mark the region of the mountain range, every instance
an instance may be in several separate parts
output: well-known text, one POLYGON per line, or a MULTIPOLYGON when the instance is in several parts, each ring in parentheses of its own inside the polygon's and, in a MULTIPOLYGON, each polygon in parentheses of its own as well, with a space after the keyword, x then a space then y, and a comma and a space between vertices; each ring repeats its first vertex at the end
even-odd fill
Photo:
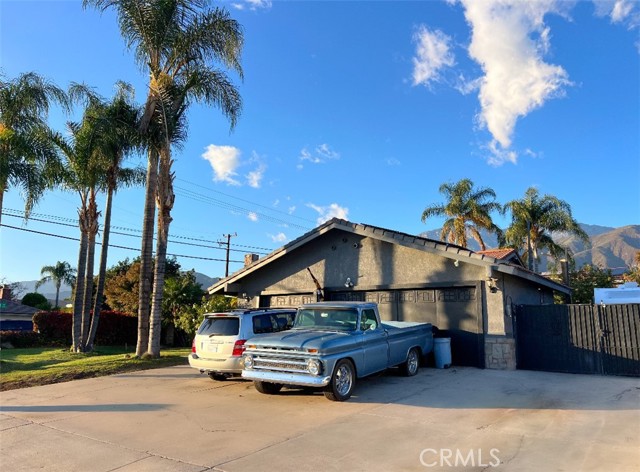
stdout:
MULTIPOLYGON (((573 255, 577 269, 586 264, 590 264, 603 268, 611 269, 614 274, 624 272, 634 265, 635 254, 640 250, 640 225, 630 225, 617 228, 594 225, 580 224, 581 228, 586 232, 590 239, 589 243, 584 243, 575 236, 564 233, 556 233, 552 234, 553 239, 560 245, 567 248, 573 255)), ((496 236, 481 230, 481 234, 487 248, 496 248, 498 245, 496 236)), ((419 236, 439 240, 441 229, 422 232, 419 236)), ((540 269, 545 272, 548 261, 553 263, 553 258, 547 257, 542 257, 540 269)), ((477 242, 469 237, 468 245, 471 250, 478 251, 480 248, 477 242)))

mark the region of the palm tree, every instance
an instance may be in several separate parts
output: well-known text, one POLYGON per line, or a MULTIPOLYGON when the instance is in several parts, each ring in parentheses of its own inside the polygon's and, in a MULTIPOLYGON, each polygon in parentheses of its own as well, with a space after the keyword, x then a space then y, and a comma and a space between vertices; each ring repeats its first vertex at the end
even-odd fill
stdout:
POLYGON ((174 201, 171 145, 178 144, 185 139, 186 110, 193 101, 216 106, 229 118, 233 129, 241 108, 241 98, 225 72, 213 66, 214 61, 236 71, 242 77, 240 61, 243 39, 240 25, 230 17, 226 9, 209 9, 209 0, 171 0, 152 2, 145 0, 83 0, 83 6, 93 6, 102 10, 115 8, 121 32, 128 46, 134 48, 137 59, 150 78, 147 99, 139 128, 149 138, 146 199, 143 227, 139 307, 139 332, 136 354, 140 356, 145 348, 150 356, 158 356, 161 324, 161 305, 164 282, 164 269, 171 213, 174 201), (151 313, 146 311, 149 304, 154 209, 153 198, 158 202, 158 232, 151 313))
POLYGON ((116 86, 116 94, 111 102, 101 104, 94 118, 101 131, 99 145, 105 158, 109 160, 106 172, 106 198, 100 263, 93 312, 89 334, 85 347, 85 351, 92 351, 101 311, 107 265, 113 197, 118 188, 122 186, 138 185, 144 183, 144 171, 138 169, 122 168, 123 162, 127 155, 140 146, 140 138, 136 128, 139 118, 139 111, 133 102, 133 88, 128 84, 120 82, 116 86))
POLYGON ((56 158, 48 139, 46 119, 52 102, 57 102, 67 109, 68 101, 64 91, 37 74, 32 72, 23 74, 13 80, 7 80, 0 74, 0 222, 2 213, 4 192, 11 186, 22 187, 25 198, 25 213, 27 217, 35 204, 47 186, 45 169, 50 160, 56 158))
POLYGON ((503 232, 493 223, 490 213, 494 211, 503 212, 501 205, 495 202, 495 192, 490 188, 474 188, 473 182, 469 179, 463 179, 454 184, 444 183, 439 188, 439 192, 446 197, 447 202, 443 204, 434 204, 426 207, 422 214, 422 222, 426 222, 427 219, 436 216, 445 216, 449 218, 444 222, 441 233, 441 239, 467 248, 467 232, 479 243, 482 250, 487 249, 480 232, 480 228, 496 233, 501 240, 503 232))
POLYGON ((551 195, 545 195, 541 197, 536 187, 529 187, 522 199, 508 202, 505 206, 505 210, 510 210, 512 217, 512 222, 505 234, 507 244, 522 251, 524 258, 525 254, 530 269, 538 272, 540 256, 539 250, 544 248, 548 249, 551 255, 558 259, 564 254, 565 249, 554 242, 551 233, 556 232, 563 232, 573 234, 585 242, 589 242, 589 237, 572 216, 570 204, 551 195))
POLYGON ((73 317, 73 352, 84 352, 88 337, 93 286, 93 274, 95 239, 99 228, 96 194, 104 185, 107 165, 99 147, 101 131, 94 116, 100 106, 100 100, 84 86, 73 86, 71 94, 76 97, 83 94, 88 102, 81 123, 68 122, 67 126, 70 136, 67 138, 57 133, 53 135, 52 139, 64 160, 63 168, 58 171, 64 188, 77 192, 80 198, 80 206, 78 210, 80 234, 80 241, 77 270, 78 274, 74 298, 73 317))
POLYGON ((35 285, 36 290, 45 283, 52 281, 56 288, 55 308, 59 308, 59 294, 62 283, 72 286, 75 285, 76 279, 75 275, 76 271, 67 261, 58 261, 56 265, 42 266, 41 273, 42 278, 35 285))

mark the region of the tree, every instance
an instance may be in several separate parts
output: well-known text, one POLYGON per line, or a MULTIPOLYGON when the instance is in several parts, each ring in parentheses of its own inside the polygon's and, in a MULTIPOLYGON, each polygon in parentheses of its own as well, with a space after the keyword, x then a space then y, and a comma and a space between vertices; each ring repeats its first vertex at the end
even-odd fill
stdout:
POLYGON ((572 289, 572 302, 579 304, 590 304, 594 302, 594 288, 614 288, 611 270, 607 269, 602 269, 596 266, 586 264, 578 270, 570 272, 570 285, 572 289))
POLYGON ((522 251, 523 257, 526 257, 530 269, 538 272, 540 256, 540 250, 544 248, 548 249, 551 255, 557 260, 564 256, 565 249, 554 242, 551 233, 556 232, 566 232, 576 236, 585 242, 589 242, 589 237, 572 216, 570 204, 551 195, 545 195, 541 197, 536 187, 529 187, 522 199, 510 201, 505 206, 505 210, 511 211, 512 221, 505 233, 506 240, 508 245, 522 251))
POLYGON ((136 354, 141 355, 145 348, 152 357, 159 356, 162 296, 164 285, 164 273, 171 212, 174 202, 171 146, 185 140, 186 112, 190 104, 194 101, 216 106, 230 119, 233 129, 241 108, 241 98, 225 72, 213 66, 214 61, 237 72, 242 77, 240 61, 243 39, 240 25, 230 17, 225 9, 209 9, 209 0, 170 0, 154 2, 143 0, 84 0, 82 5, 95 7, 103 11, 112 8, 116 10, 121 33, 129 47, 135 50, 136 58, 150 78, 147 100, 139 128, 149 138, 148 151, 147 181, 143 230, 139 306, 139 333, 136 354), (153 203, 154 197, 158 207, 158 231, 151 311, 147 313, 151 283, 151 266, 154 211, 153 203))
POLYGON ((626 273, 623 275, 625 282, 635 282, 640 285, 640 251, 637 251, 634 258, 635 265, 626 273))
POLYGON ((48 136, 46 120, 52 102, 57 102, 67 109, 68 103, 65 92, 36 73, 30 72, 21 75, 13 80, 7 80, 0 74, 0 220, 2 212, 4 192, 13 186, 22 188, 25 199, 25 214, 27 218, 32 208, 48 185, 46 168, 56 156, 52 149, 48 136))
POLYGON ((67 122, 68 136, 63 136, 57 132, 51 136, 62 158, 63 166, 57 172, 63 188, 77 192, 80 198, 80 205, 78 209, 80 240, 75 291, 73 307, 73 338, 72 351, 77 352, 85 352, 88 338, 90 322, 90 313, 93 291, 93 275, 95 240, 99 227, 99 213, 97 208, 96 195, 100 188, 104 187, 107 164, 98 145, 102 131, 94 115, 100 110, 101 100, 86 87, 73 85, 70 94, 75 98, 84 97, 86 103, 81 122, 67 122))
POLYGON ((449 218, 444 222, 441 233, 441 239, 467 248, 467 236, 468 232, 478 243, 483 251, 487 248, 480 234, 480 229, 484 229, 497 234, 500 240, 503 232, 493 223, 490 213, 494 211, 502 212, 502 206, 495 201, 495 192, 489 188, 474 188, 473 182, 469 179, 463 179, 454 184, 448 183, 442 184, 438 191, 446 197, 447 202, 443 204, 434 204, 426 207, 422 214, 422 222, 426 222, 428 218, 445 216, 449 218))
MULTIPOLYGON (((117 311, 132 314, 138 313, 138 300, 140 268, 141 261, 139 257, 132 260, 126 259, 117 263, 106 271, 104 292, 106 305, 111 309, 117 311)), ((168 279, 180 273, 180 264, 173 258, 168 258, 166 264, 166 272, 168 279)))
POLYGON ((51 305, 44 295, 36 292, 27 293, 21 300, 21 304, 42 310, 47 311, 51 310, 51 305))
POLYGON ((166 338, 167 344, 173 344, 174 339, 175 327, 178 327, 179 321, 184 311, 201 301, 205 293, 200 284, 196 282, 195 272, 193 271, 183 272, 173 277, 167 277, 165 284, 163 296, 163 324, 166 328, 166 338))
POLYGON ((67 285, 74 286, 76 281, 76 271, 67 261, 58 261, 55 265, 43 266, 41 270, 41 279, 36 283, 35 288, 37 289, 47 282, 53 282, 56 288, 55 308, 59 308, 59 294, 61 286, 63 283, 67 285))
POLYGON ((86 346, 87 351, 92 351, 100 315, 103 300, 104 284, 106 274, 109 243, 112 206, 114 194, 120 186, 128 186, 144 183, 145 174, 141 169, 134 169, 122 168, 125 157, 142 143, 136 127, 139 119, 139 112, 133 101, 133 90, 129 84, 118 82, 116 95, 110 103, 102 103, 98 105, 94 118, 101 131, 98 145, 104 158, 108 160, 105 178, 106 182, 106 199, 99 273, 96 286, 96 292, 91 325, 86 346))
POLYGON ((22 294, 26 292, 26 287, 20 282, 11 282, 7 281, 5 277, 0 277, 0 287, 4 288, 3 298, 8 300, 17 301, 21 299, 22 294))
POLYGON ((182 305, 176 312, 174 319, 174 323, 177 328, 183 331, 192 339, 197 329, 203 320, 204 314, 209 313, 222 312, 226 312, 231 310, 237 308, 237 299, 220 295, 210 296, 204 295, 199 302, 191 305, 182 305))

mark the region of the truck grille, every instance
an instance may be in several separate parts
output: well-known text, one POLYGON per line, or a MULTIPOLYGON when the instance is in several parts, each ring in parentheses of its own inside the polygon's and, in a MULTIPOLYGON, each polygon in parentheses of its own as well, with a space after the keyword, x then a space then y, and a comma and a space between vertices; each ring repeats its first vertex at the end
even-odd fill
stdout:
POLYGON ((273 371, 291 373, 308 373, 307 366, 308 359, 314 357, 295 349, 279 348, 273 348, 261 346, 258 348, 253 347, 247 349, 246 353, 252 355, 254 360, 253 370, 273 371))
POLYGON ((254 369, 261 370, 268 370, 286 372, 304 373, 307 372, 306 364, 306 360, 302 358, 284 358, 274 357, 256 356, 254 359, 254 369))

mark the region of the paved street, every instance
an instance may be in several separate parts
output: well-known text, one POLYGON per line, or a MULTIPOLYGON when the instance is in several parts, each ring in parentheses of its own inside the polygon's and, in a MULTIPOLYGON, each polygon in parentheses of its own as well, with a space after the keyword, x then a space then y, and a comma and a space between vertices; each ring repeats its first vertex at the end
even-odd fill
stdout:
POLYGON ((0 469, 4 471, 208 471, 417 471, 421 470, 574 471, 640 471, 640 379, 516 371, 512 372, 457 368, 442 370, 424 368, 415 378, 403 378, 391 372, 360 381, 350 402, 332 403, 321 394, 287 389, 277 396, 261 395, 245 381, 215 382, 185 366, 131 373, 0 393, 0 469))

